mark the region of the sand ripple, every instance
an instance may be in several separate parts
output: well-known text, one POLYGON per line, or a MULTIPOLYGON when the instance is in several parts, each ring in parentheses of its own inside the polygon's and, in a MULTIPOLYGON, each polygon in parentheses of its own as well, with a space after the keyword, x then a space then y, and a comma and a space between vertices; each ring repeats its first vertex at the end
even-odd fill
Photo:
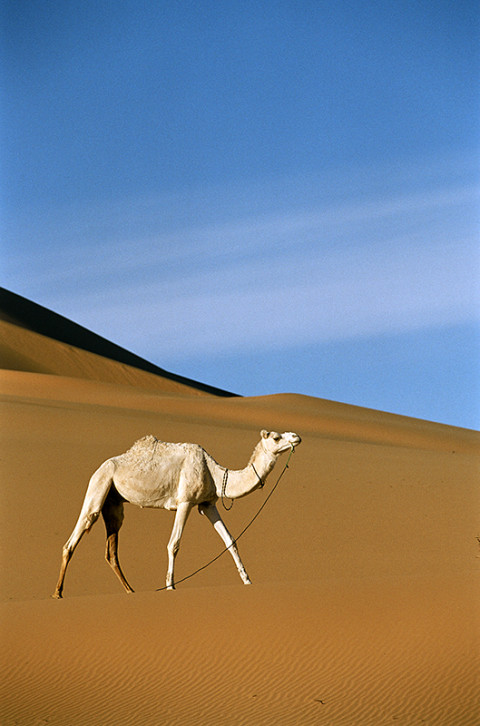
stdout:
POLYGON ((461 597, 441 596, 440 588, 420 589, 415 582, 385 589, 379 608, 378 592, 333 590, 305 584, 293 589, 285 586, 214 588, 133 596, 78 598, 62 602, 19 603, 3 607, 9 625, 2 688, 2 724, 28 726, 36 724, 97 724, 101 726, 128 724, 189 724, 234 725, 308 724, 378 726, 385 723, 474 725, 478 722, 480 711, 477 699, 479 667, 471 609, 461 597))

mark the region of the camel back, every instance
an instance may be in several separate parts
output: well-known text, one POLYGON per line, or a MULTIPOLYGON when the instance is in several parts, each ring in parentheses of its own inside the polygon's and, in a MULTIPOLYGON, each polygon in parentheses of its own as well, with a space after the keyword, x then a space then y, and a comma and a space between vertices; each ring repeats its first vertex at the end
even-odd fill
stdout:
POLYGON ((174 443, 163 442, 152 435, 146 435, 134 443, 131 448, 117 459, 118 465, 142 469, 155 468, 163 461, 169 460, 172 464, 175 460, 178 465, 190 453, 194 453, 196 457, 205 455, 205 451, 198 444, 174 443))

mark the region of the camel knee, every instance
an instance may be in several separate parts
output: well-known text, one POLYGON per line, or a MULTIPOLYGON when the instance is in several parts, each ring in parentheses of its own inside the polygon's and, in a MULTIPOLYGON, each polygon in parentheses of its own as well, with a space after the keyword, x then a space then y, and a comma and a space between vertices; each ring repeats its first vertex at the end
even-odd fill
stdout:
POLYGON ((167 551, 169 556, 175 558, 180 548, 180 540, 176 540, 168 543, 167 547, 167 551))
POLYGON ((98 511, 86 514, 82 514, 79 519, 75 528, 72 534, 63 547, 63 558, 68 562, 81 539, 86 532, 87 534, 100 515, 98 511))
POLYGON ((86 515, 85 518, 85 531, 87 531, 88 532, 98 519, 100 514, 100 512, 93 512, 91 513, 86 515))
POLYGON ((94 511, 92 512, 82 513, 72 534, 65 546, 73 551, 84 534, 89 531, 98 519, 100 512, 98 511, 94 511))
POLYGON ((64 565, 67 565, 71 558, 73 554, 74 548, 70 545, 67 543, 63 546, 62 551, 62 561, 64 565))

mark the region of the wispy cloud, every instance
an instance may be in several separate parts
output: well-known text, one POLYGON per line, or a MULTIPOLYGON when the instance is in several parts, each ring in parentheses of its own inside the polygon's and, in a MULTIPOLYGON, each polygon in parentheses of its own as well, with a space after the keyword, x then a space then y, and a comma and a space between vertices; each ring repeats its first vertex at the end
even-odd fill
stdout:
POLYGON ((242 204, 229 210, 216 189, 197 197, 189 214, 180 215, 181 205, 188 206, 190 198, 136 200, 58 216, 45 221, 31 220, 29 245, 7 263, 9 286, 22 293, 27 279, 25 294, 129 348, 154 359, 210 352, 278 348, 292 345, 362 337, 387 332, 399 332, 478 319, 480 310, 477 232, 473 221, 479 193, 473 184, 436 184, 407 193, 402 188, 331 198, 316 197, 309 187, 302 196, 297 187, 294 201, 265 194, 257 201, 252 190, 243 192, 242 204))
POLYGON ((480 310, 480 297, 471 272, 470 246, 459 241, 455 244, 422 249, 406 242, 386 252, 382 245, 374 245, 368 250, 331 250, 328 254, 279 260, 269 265, 251 263, 224 270, 222 274, 206 271, 161 285, 151 282, 141 287, 133 286, 123 299, 96 294, 91 296, 92 314, 101 329, 115 331, 116 338, 146 348, 158 352, 175 356, 210 352, 214 349, 225 351, 276 348, 303 343, 321 342, 412 330, 424 327, 471 321, 480 310))

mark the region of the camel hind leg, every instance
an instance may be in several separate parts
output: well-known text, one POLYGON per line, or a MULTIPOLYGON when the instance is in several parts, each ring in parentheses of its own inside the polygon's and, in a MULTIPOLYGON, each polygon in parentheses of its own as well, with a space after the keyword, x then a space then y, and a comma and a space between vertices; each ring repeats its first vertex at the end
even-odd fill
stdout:
POLYGON ((68 565, 78 544, 85 533, 89 531, 98 518, 102 509, 104 503, 113 482, 114 466, 112 461, 108 460, 94 473, 90 480, 85 497, 81 512, 75 527, 71 535, 63 547, 62 554, 62 561, 59 576, 53 598, 58 599, 62 598, 65 576, 68 565))
POLYGON ((105 558, 122 584, 127 593, 133 593, 134 591, 129 584, 124 575, 118 559, 118 533, 124 518, 124 500, 118 493, 113 486, 109 492, 102 508, 102 515, 105 523, 107 538, 105 558))

